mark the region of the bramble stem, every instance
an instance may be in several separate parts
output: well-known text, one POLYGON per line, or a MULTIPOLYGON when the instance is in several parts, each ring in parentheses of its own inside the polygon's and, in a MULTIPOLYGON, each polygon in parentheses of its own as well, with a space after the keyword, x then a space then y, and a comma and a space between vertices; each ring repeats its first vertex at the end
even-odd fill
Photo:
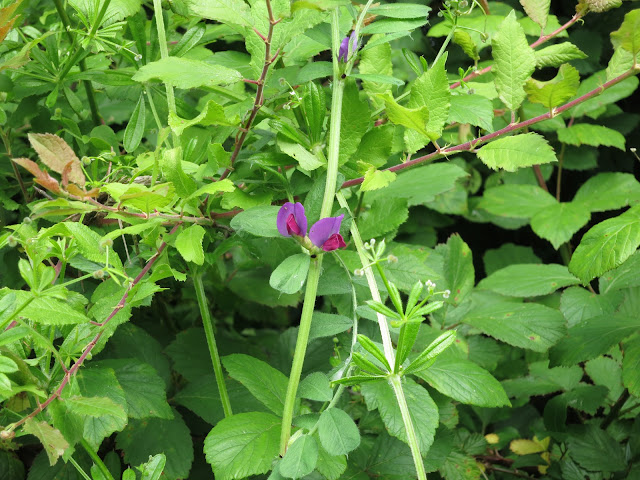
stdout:
MULTIPOLYGON (((409 168, 456 152, 467 151, 472 151, 478 146, 506 134, 552 118, 577 105, 598 95, 607 89, 631 76, 637 74, 640 70, 640 65, 637 65, 628 71, 608 81, 591 91, 569 102, 546 113, 521 122, 514 123, 494 132, 480 137, 471 141, 447 148, 445 148, 386 169, 384 170, 395 172, 409 168)), ((364 177, 360 177, 343 183, 341 188, 345 188, 360 184, 364 181, 364 177)))
MULTIPOLYGON (((65 374, 59 386, 48 398, 29 414, 24 417, 20 420, 7 426, 4 431, 9 432, 14 430, 29 419, 34 417, 46 409, 51 402, 60 396, 65 387, 78 370, 89 355, 101 337, 104 332, 104 328, 101 328, 91 341, 85 347, 81 355, 71 368, 65 371, 65 374)), ((166 248, 167 243, 163 241, 156 252, 147 262, 145 266, 132 282, 117 305, 106 319, 101 325, 103 327, 125 306, 131 289, 136 286, 149 271, 153 265, 166 248)), ((181 223, 177 223, 167 235, 171 235, 176 232, 181 223)), ((17 315, 17 311, 12 315, 17 315)))
POLYGON ((216 381, 225 417, 232 416, 232 410, 224 379, 224 375, 216 343, 214 331, 208 303, 206 297, 202 277, 202 273, 193 277, 196 294, 207 342, 208 347, 213 367, 216 381))
POLYGON ((271 57, 271 45, 273 37, 274 26, 278 23, 273 14, 270 0, 265 0, 269 18, 269 25, 266 37, 254 28, 255 33, 262 39, 265 44, 265 54, 263 66, 259 80, 244 80, 247 82, 257 84, 256 94, 253 106, 246 121, 238 133, 235 140, 234 149, 230 158, 230 167, 225 170, 219 180, 226 178, 232 171, 233 165, 239 154, 245 141, 251 127, 260 109, 264 103, 264 89, 268 72, 270 67, 276 60, 279 54, 279 50, 271 57))

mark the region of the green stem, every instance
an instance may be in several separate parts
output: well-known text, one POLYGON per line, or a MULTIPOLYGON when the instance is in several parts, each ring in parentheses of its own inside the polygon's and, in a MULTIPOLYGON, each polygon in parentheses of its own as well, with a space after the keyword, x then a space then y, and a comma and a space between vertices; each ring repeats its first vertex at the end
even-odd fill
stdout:
POLYGON ((92 480, 82 468, 74 459, 72 456, 69 456, 69 461, 83 478, 86 480, 92 480))
MULTIPOLYGON (((395 365, 395 358, 388 324, 385 316, 379 313, 376 313, 382 338, 385 356, 390 365, 395 365)), ((368 265, 369 261, 366 256, 364 246, 356 223, 352 221, 350 232, 361 262, 363 266, 368 265)), ((373 272, 370 265, 363 269, 374 301, 382 302, 382 301, 373 272)), ((337 192, 336 197, 341 207, 348 209, 350 208, 342 192, 337 192)))
POLYGON ((86 440, 83 437, 80 442, 83 447, 97 466, 103 475, 106 480, 114 480, 114 478, 102 460, 97 454, 96 452, 86 440))
POLYGON ((426 472, 424 466, 416 433, 412 421, 402 386, 400 376, 394 374, 389 377, 389 381, 394 391, 400 409, 403 422, 405 426, 409 446, 413 457, 418 479, 421 480, 426 480, 426 472))
POLYGON ((30 297, 7 318, 0 325, 0 331, 4 331, 5 329, 19 314, 21 312, 36 298, 34 297, 30 297))
POLYGON ((322 260, 322 256, 312 260, 310 266, 307 278, 307 282, 300 323, 288 385, 285 400, 280 441, 280 455, 284 455, 287 449, 290 435, 297 390, 305 357, 308 340, 315 303, 321 268, 322 260))
MULTIPOLYGON (((161 0, 153 0, 154 10, 156 21, 161 58, 165 59, 169 57, 168 48, 165 29, 163 12, 161 4, 161 0)), ((173 87, 170 85, 165 83, 165 87, 167 98, 169 113, 175 115, 176 113, 176 107, 173 87)), ((178 145, 178 137, 173 133, 174 147, 178 145)))
POLYGON ((451 29, 439 51, 436 57, 432 63, 432 66, 438 62, 438 61, 444 53, 447 47, 454 35, 454 33, 457 27, 457 18, 456 16, 454 23, 454 24, 451 29))
POLYGON ((224 375, 217 347, 209 308, 205 292, 201 274, 193 277, 196 294, 210 355, 215 375, 217 385, 222 404, 225 417, 232 416, 232 410, 224 379, 224 375))

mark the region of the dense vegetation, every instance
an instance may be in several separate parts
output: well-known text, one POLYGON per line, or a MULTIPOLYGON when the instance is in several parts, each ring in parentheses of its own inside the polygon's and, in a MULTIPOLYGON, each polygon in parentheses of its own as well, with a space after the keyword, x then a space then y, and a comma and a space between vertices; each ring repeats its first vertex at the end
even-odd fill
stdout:
POLYGON ((640 135, 637 102, 640 43, 640 10, 635 2, 584 0, 579 2, 455 0, 415 3, 335 0, 0 0, 0 480, 266 479, 505 479, 509 478, 598 479, 640 478, 640 252, 640 165, 633 141, 640 135))

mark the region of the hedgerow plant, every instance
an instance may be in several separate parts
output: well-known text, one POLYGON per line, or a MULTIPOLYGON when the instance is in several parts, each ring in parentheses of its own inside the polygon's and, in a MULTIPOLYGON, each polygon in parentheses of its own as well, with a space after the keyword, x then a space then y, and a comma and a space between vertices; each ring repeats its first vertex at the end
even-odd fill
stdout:
POLYGON ((640 187, 635 146, 640 115, 629 110, 640 72, 640 9, 620 0, 487 2, 478 0, 408 3, 338 0, 53 0, 0 1, 0 223, 0 477, 10 479, 208 479, 351 479, 608 478, 640 477, 640 301, 640 187))

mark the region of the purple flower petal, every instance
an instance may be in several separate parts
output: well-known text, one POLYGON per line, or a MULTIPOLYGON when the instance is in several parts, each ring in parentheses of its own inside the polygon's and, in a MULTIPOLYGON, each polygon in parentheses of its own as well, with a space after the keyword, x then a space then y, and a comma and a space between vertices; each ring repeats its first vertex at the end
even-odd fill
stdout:
POLYGON ((343 237, 338 233, 331 235, 327 241, 322 245, 322 249, 326 252, 337 250, 338 248, 342 248, 346 247, 346 243, 344 241, 343 237))
POLYGON ((305 237, 307 230, 307 220, 303 205, 298 202, 294 204, 290 202, 286 202, 280 209, 277 216, 277 228, 280 234, 286 237, 290 237, 291 235, 295 235, 305 237))
POLYGON ((338 57, 339 61, 346 62, 348 57, 349 39, 350 38, 346 37, 341 41, 341 44, 339 50, 338 57))
POLYGON ((315 223, 310 229, 309 236, 313 244, 318 247, 322 247, 332 235, 339 234, 341 223, 345 215, 343 214, 337 217, 330 217, 322 219, 315 223))
POLYGON ((357 52, 358 46, 358 40, 356 36, 355 35, 355 31, 353 31, 350 36, 349 39, 351 43, 351 49, 350 53, 352 54, 356 52, 357 52))

